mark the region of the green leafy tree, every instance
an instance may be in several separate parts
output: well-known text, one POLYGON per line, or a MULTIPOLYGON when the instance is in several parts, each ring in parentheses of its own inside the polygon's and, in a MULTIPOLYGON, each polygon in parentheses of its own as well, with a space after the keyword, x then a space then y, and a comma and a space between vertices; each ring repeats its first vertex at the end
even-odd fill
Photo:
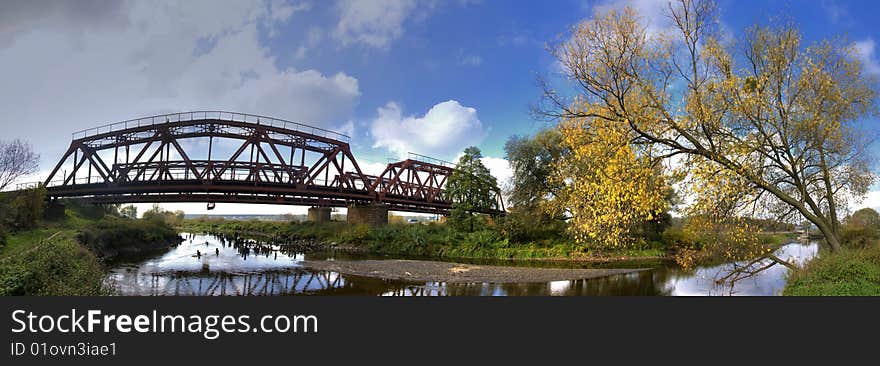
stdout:
POLYGON ((7 227, 13 230, 26 230, 36 227, 39 223, 42 217, 45 206, 46 189, 41 186, 36 188, 16 192, 11 196, 13 197, 0 214, 7 227))
MULTIPOLYGON (((509 193, 510 203, 522 210, 531 210, 536 211, 541 204, 556 193, 561 188, 552 184, 550 179, 554 166, 554 162, 559 160, 564 153, 562 136, 557 129, 546 129, 531 137, 512 136, 505 145, 505 156, 513 170, 512 187, 509 193)), ((562 216, 561 212, 557 215, 553 215, 558 217, 562 216)))
POLYGON ((497 180, 481 162, 482 155, 480 150, 476 147, 468 147, 456 165, 456 169, 447 181, 447 194, 453 201, 453 209, 449 217, 449 225, 459 231, 473 231, 478 224, 483 218, 475 217, 473 213, 485 211, 495 208, 496 202, 499 192, 497 180))
POLYGON ((453 199, 453 207, 462 209, 467 212, 484 211, 495 207, 498 191, 498 185, 497 180, 483 164, 480 160, 483 156, 478 148, 473 146, 465 149, 464 154, 459 160, 453 173, 448 179, 447 186, 447 194, 453 199))

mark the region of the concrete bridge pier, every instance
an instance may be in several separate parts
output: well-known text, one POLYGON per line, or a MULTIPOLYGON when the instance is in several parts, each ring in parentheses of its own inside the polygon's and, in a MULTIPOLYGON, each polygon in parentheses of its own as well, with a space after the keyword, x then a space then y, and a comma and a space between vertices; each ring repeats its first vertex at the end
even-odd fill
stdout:
POLYGON ((360 205, 352 205, 348 206, 347 222, 350 224, 367 224, 374 227, 383 226, 388 224, 388 205, 380 203, 372 203, 374 204, 360 205))
POLYGON ((332 208, 328 207, 310 207, 308 210, 307 221, 312 222, 331 222, 331 216, 332 208))

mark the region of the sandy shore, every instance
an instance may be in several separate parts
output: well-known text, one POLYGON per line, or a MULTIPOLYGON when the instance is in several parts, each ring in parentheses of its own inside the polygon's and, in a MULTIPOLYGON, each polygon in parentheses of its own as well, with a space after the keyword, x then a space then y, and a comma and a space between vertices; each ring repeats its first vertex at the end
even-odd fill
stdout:
POLYGON ((421 282, 432 282, 465 283, 480 282, 503 283, 544 282, 563 280, 571 280, 595 278, 641 271, 646 269, 568 269, 475 265, 445 262, 412 260, 379 260, 345 261, 338 260, 334 261, 305 261, 300 263, 304 266, 312 269, 336 272, 349 275, 421 282))

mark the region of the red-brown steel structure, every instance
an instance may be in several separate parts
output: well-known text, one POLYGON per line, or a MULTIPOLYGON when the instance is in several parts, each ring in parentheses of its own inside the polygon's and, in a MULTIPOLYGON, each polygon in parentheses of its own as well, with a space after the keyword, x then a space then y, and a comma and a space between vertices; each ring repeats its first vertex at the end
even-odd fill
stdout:
MULTIPOLYGON (((198 111, 155 116, 121 122, 75 133, 70 146, 44 183, 51 198, 80 197, 96 203, 181 202, 215 202, 281 204, 338 207, 356 204, 385 203, 394 211, 446 214, 451 208, 451 198, 445 195, 445 185, 454 168, 449 163, 430 159, 409 159, 389 164, 380 176, 365 175, 352 154, 346 135, 310 126, 263 116, 219 111, 198 111), (196 150, 206 156, 202 159, 193 158, 196 150), (72 170, 62 170, 69 161, 72 170)), ((496 186, 496 206, 483 209, 484 213, 503 214, 504 206, 500 193, 496 186)))

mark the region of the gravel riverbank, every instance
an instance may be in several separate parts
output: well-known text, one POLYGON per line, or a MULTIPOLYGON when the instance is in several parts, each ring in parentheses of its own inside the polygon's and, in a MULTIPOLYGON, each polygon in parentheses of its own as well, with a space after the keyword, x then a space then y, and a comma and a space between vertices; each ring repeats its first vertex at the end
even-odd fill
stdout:
POLYGON ((305 261, 300 263, 305 267, 317 270, 331 271, 349 275, 408 281, 426 282, 468 283, 479 282, 504 283, 547 282, 552 281, 586 279, 641 271, 645 269, 567 269, 477 265, 432 261, 410 260, 366 260, 354 261, 332 260, 330 261, 305 261))

